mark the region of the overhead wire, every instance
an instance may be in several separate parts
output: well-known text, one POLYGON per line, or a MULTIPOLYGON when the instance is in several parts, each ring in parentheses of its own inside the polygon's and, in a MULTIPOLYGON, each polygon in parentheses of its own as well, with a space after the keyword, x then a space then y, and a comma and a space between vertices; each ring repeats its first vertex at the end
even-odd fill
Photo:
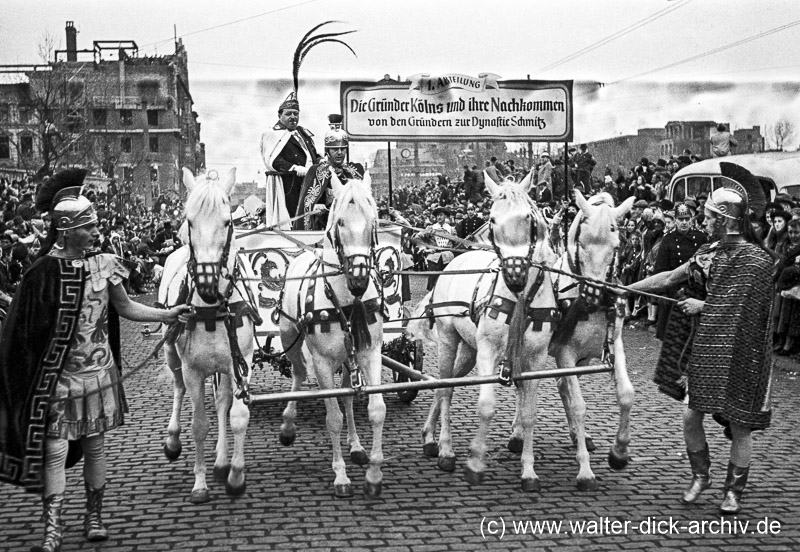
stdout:
POLYGON ((581 56, 618 39, 655 21, 689 4, 692 0, 682 0, 677 4, 675 4, 661 10, 635 23, 585 47, 538 70, 536 73, 544 73, 571 61, 581 56))

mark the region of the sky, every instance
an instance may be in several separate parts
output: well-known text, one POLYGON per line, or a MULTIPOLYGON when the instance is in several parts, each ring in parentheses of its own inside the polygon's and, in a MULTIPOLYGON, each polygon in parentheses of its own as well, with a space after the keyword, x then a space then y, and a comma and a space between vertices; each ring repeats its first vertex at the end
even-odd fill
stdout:
MULTIPOLYGON (((634 133, 640 128, 662 127, 670 120, 710 120, 730 123, 732 128, 768 127, 785 118, 798 128, 788 147, 796 148, 800 139, 800 2, 789 0, 499 0, 488 2, 420 0, 387 1, 341 0, 186 0, 121 2, 109 0, 4 0, 0 28, 0 64, 38 64, 40 46, 49 36, 58 48, 65 48, 65 21, 73 21, 78 31, 78 49, 91 49, 93 40, 134 40, 143 56, 172 54, 175 35, 183 41, 188 53, 191 90, 206 146, 208 169, 237 167, 237 181, 263 179, 259 147, 260 134, 275 123, 277 107, 290 90, 291 58, 299 39, 316 24, 333 20, 330 31, 357 31, 344 38, 357 55, 336 44, 323 44, 309 53, 300 71, 301 124, 313 130, 319 145, 327 127, 326 114, 339 111, 339 82, 346 80, 376 81, 387 75, 405 80, 413 74, 497 74, 503 79, 574 79, 575 143, 634 133)), ((387 144, 371 142, 351 145, 351 161, 370 162, 375 150, 387 144)))

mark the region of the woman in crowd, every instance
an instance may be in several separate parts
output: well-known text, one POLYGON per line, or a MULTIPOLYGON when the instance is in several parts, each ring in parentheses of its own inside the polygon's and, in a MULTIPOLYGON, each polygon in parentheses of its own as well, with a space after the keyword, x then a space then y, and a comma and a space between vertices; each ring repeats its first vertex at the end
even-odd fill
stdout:
POLYGON ((128 272, 115 255, 91 253, 99 236, 97 215, 90 201, 80 193, 86 170, 70 169, 57 174, 43 184, 37 197, 37 209, 51 213, 51 226, 37 260, 24 275, 3 326, 0 349, 0 480, 42 493, 45 528, 44 541, 35 550, 50 552, 60 550, 64 529, 61 513, 66 488, 65 467, 84 457, 83 472, 86 492, 85 537, 91 541, 105 540, 109 535, 100 516, 106 484, 106 462, 103 448, 105 432, 122 424, 127 407, 121 385, 119 349, 119 315, 132 320, 171 323, 188 307, 159 310, 131 301, 121 284, 128 272))

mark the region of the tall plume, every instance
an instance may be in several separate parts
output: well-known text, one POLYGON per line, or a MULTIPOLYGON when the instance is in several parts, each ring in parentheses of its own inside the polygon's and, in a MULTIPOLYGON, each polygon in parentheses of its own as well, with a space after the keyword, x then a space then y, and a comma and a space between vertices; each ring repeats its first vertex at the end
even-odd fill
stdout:
POLYGON ((346 47, 355 56, 357 56, 353 49, 346 43, 335 37, 338 37, 356 32, 355 30, 331 33, 322 33, 312 36, 317 30, 326 25, 333 23, 337 23, 337 21, 327 21, 313 27, 310 31, 303 36, 295 51, 293 59, 293 84, 296 95, 299 88, 299 71, 302 63, 306 56, 313 47, 325 42, 333 42, 338 43, 346 47))

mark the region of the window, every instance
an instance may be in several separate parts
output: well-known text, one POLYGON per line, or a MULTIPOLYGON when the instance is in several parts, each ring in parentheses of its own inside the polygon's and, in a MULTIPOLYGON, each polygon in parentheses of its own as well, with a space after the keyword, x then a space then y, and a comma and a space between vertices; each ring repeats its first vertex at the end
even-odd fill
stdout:
POLYGON ((127 166, 123 166, 122 169, 122 176, 123 182, 132 182, 134 177, 133 176, 133 167, 127 166))
POLYGON ((149 138, 149 151, 155 153, 159 152, 159 139, 157 136, 153 136, 149 138))
POLYGON ((0 104, 0 122, 5 123, 9 122, 10 118, 10 106, 7 104, 0 104))
POLYGON ((119 111, 120 121, 120 126, 132 126, 133 122, 132 120, 133 118, 132 110, 128 109, 122 109, 119 111))
POLYGON ((159 123, 159 112, 156 110, 147 110, 147 119, 149 127, 157 127, 159 123))
POLYGON ((33 153, 33 137, 30 135, 24 135, 20 137, 20 152, 23 157, 30 157, 33 153))
POLYGON ((93 120, 95 126, 107 126, 107 111, 103 109, 94 109, 93 112, 93 120))
POLYGON ((710 194, 712 185, 711 178, 704 176, 693 176, 687 178, 687 196, 696 198, 700 193, 710 194))
POLYGON ((67 131, 70 133, 77 133, 81 131, 83 127, 83 118, 79 110, 73 110, 68 111, 67 118, 67 131))
POLYGON ((125 153, 131 153, 132 149, 132 138, 127 136, 123 136, 122 138, 121 136, 121 144, 120 142, 121 151, 125 153))
POLYGON ((672 193, 672 199, 673 203, 678 203, 683 202, 686 198, 685 186, 686 180, 682 178, 675 181, 672 193))
POLYGON ((31 108, 28 106, 19 106, 18 110, 19 114, 19 122, 22 124, 30 124, 31 120, 31 108))
POLYGON ((10 159, 10 140, 8 136, 0 136, 0 159, 10 159))

